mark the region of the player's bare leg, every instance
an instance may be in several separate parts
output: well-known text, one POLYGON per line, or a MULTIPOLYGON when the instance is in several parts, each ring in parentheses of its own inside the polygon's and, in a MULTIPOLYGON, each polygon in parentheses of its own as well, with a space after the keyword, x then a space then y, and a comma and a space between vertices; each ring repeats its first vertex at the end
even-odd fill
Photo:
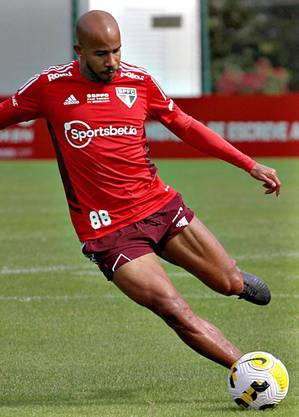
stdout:
POLYGON ((146 307, 161 317, 178 335, 184 342, 197 352, 206 357, 226 367, 230 368, 235 361, 242 356, 242 352, 226 339, 220 330, 195 314, 179 292, 175 288, 154 254, 147 254, 123 265, 113 274, 113 282, 118 286, 120 290, 137 303, 146 307))
POLYGON ((259 304, 267 304, 270 300, 270 293, 265 283, 257 277, 245 272, 241 272, 237 266, 235 261, 231 259, 218 241, 210 231, 195 217, 185 229, 168 242, 160 254, 166 260, 182 267, 198 278, 211 288, 220 293, 227 295, 241 295, 240 298, 245 298, 249 301, 259 304), (245 288, 246 296, 243 293, 245 288))

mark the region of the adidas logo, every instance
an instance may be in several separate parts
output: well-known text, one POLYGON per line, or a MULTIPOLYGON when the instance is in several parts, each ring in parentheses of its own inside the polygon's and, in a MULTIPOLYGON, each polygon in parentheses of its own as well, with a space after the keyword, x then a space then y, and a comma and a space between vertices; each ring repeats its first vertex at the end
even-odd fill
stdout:
POLYGON ((176 227, 180 227, 187 226, 189 224, 185 216, 183 217, 182 217, 176 225, 176 227))
POLYGON ((81 103, 75 98, 75 96, 71 94, 64 102, 63 104, 66 105, 72 105, 81 103))

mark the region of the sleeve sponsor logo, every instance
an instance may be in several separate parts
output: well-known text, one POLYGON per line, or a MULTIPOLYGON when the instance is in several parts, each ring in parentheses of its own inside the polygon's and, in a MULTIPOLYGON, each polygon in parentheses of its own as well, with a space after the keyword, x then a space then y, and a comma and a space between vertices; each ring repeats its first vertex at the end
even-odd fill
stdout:
POLYGON ((137 92, 136 88, 117 87, 115 88, 117 97, 129 108, 131 108, 134 104, 137 98, 137 92))
POLYGON ((100 126, 96 129, 92 129, 87 123, 79 120, 73 120, 75 121, 65 122, 64 127, 65 136, 68 142, 72 147, 79 148, 84 148, 91 142, 93 138, 101 137, 122 136, 137 136, 137 128, 131 126, 115 127, 111 125, 104 127, 100 126))
POLYGON ((64 77, 68 77, 72 76, 72 72, 70 71, 62 73, 51 73, 47 75, 49 82, 50 82, 59 78, 64 77))
POLYGON ((15 95, 11 97, 11 99, 13 107, 18 107, 18 102, 15 96, 15 95))
POLYGON ((134 80, 138 80, 142 81, 146 78, 142 75, 139 75, 132 72, 121 72, 120 77, 121 75, 121 79, 123 77, 127 77, 134 80))

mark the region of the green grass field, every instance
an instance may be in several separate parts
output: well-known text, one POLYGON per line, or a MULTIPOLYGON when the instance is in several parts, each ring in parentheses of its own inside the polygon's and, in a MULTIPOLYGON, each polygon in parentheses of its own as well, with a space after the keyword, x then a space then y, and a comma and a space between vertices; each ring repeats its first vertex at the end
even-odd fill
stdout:
MULTIPOLYGON (((134 304, 103 278, 96 268, 81 255, 79 245, 68 216, 67 207, 55 162, 1 162, 0 273, 1 360, 0 373, 0 417, 228 417, 256 413, 239 410, 229 397, 226 385, 227 370, 199 356, 182 343, 161 320, 141 307, 134 304)), ((244 351, 263 350, 271 352, 280 358, 288 368, 290 376, 290 389, 287 398, 277 409, 258 412, 277 417, 299 417, 298 394, 298 344, 299 234, 299 159, 273 160, 263 161, 276 167, 284 184, 281 197, 265 196, 262 187, 245 173, 222 162, 209 160, 189 161, 157 161, 162 178, 181 192, 188 204, 216 235, 232 256, 237 259, 240 267, 264 277, 272 289, 273 298, 269 306, 261 307, 214 293, 190 275, 172 265, 164 264, 177 288, 182 292, 195 311, 221 328, 226 335, 244 351)))

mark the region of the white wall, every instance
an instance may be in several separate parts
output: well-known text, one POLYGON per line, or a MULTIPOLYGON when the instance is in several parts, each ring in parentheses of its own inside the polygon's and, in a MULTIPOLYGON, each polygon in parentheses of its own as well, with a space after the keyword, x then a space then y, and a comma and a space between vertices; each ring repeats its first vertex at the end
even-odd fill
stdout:
POLYGON ((31 76, 49 66, 66 62, 72 59, 71 4, 71 0, 0 0, 0 50, 1 54, 0 65, 0 95, 6 95, 12 93, 31 76))
MULTIPOLYGON (((79 15, 91 8, 98 8, 112 12, 118 20, 122 31, 123 43, 123 59, 133 64, 144 66, 155 76, 167 93, 173 96, 195 96, 201 93, 199 18, 198 0, 78 0, 79 8, 79 15), (181 14, 183 18, 183 24, 181 28, 153 29, 150 24, 152 16, 166 15, 181 14)), ((72 59, 72 29, 71 0, 0 0, 0 96, 11 94, 30 77, 51 65, 65 63, 72 59)))
POLYGON ((200 2, 195 0, 89 0, 89 9, 98 9, 105 10, 113 14, 119 23, 122 34, 122 59, 132 64, 143 66, 155 76, 167 94, 175 97, 184 96, 198 96, 201 92, 200 37, 200 16, 199 12, 200 2), (178 28, 151 28, 151 20, 153 16, 166 16, 169 15, 182 15, 182 26, 178 28))

